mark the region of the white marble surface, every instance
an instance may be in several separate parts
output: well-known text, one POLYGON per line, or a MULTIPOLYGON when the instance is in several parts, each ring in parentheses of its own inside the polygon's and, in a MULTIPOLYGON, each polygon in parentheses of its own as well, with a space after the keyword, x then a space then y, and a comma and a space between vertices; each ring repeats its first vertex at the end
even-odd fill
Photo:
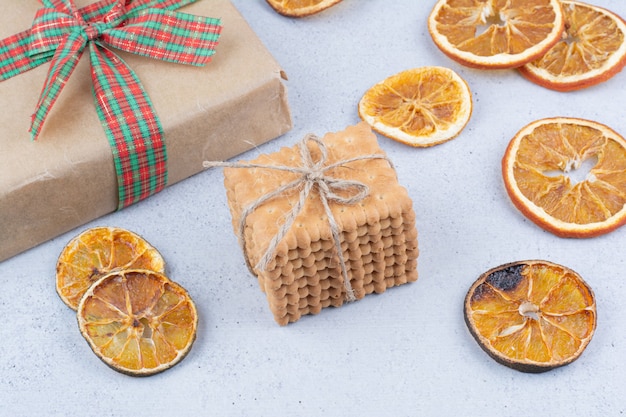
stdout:
MULTIPOLYGON (((512 207, 503 187, 499 163, 510 138, 529 121, 551 116, 572 116, 598 120, 626 135, 626 72, 601 85, 584 91, 566 94, 549 91, 528 82, 513 70, 488 72, 469 69, 452 62, 436 49, 427 32, 426 19, 434 1, 347 0, 317 16, 295 21, 278 15, 263 0, 233 0, 235 4, 286 71, 294 124, 292 132, 243 156, 252 157, 292 145, 306 133, 335 132, 359 121, 355 106, 366 89, 391 74, 416 66, 441 65, 453 68, 470 83, 475 110, 465 131, 455 140, 429 149, 412 149, 380 136, 380 143, 396 164, 400 180, 414 200, 420 249, 418 281, 337 309, 328 309, 286 327, 276 325, 254 278, 249 275, 231 228, 220 170, 206 171, 124 211, 106 216, 0 264, 0 416, 226 415, 243 416, 315 415, 406 416, 491 415, 514 416, 616 416, 626 413, 626 310, 625 229, 588 240, 561 239, 538 228, 512 207), (86 227, 97 225, 121 226, 136 231, 153 243, 168 261, 170 276, 187 288, 198 305, 200 317, 197 341, 185 361, 164 373, 144 379, 128 377, 109 369, 96 357, 78 331, 74 313, 61 302, 54 290, 55 258, 68 240, 86 227), (462 304, 466 291, 480 273, 503 262, 533 258, 546 259, 569 266, 580 273, 596 292, 599 324, 594 338, 579 360, 568 366, 539 375, 521 373, 495 363, 475 344, 462 319, 462 304)), ((593 0, 597 4, 626 16, 624 0, 593 0)))

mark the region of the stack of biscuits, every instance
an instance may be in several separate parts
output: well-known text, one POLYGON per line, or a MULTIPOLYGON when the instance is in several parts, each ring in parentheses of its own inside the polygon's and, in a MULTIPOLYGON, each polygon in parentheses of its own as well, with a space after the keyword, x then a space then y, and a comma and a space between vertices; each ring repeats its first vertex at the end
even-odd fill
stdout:
MULTIPOLYGON (((273 167, 303 167, 303 161, 299 147, 283 148, 276 153, 263 155, 248 163, 256 166, 244 168, 232 167, 224 169, 225 186, 233 224, 251 271, 257 276, 261 289, 265 293, 276 322, 282 325, 297 321, 302 315, 319 313, 321 309, 330 306, 340 307, 347 299, 360 299, 371 293, 382 293, 388 288, 417 280, 418 249, 414 210, 406 189, 398 184, 395 170, 379 146, 375 135, 367 124, 361 123, 340 132, 326 134, 321 140, 327 151, 325 166, 338 164, 322 173, 332 181, 358 182, 367 186, 367 197, 355 203, 347 204, 330 201, 329 206, 333 219, 330 219, 317 188, 312 188, 299 212, 292 213, 294 206, 298 206, 303 186, 292 187, 257 206, 259 199, 301 177, 303 173, 284 171, 273 167), (289 217, 294 221, 281 240, 272 247, 270 261, 260 269, 257 264, 267 251, 276 235, 289 217), (337 249, 337 244, 331 229, 331 220, 335 222, 342 254, 337 249), (239 228, 243 213, 245 223, 239 228), (247 209, 252 205, 256 206, 252 211, 247 209)), ((322 152, 315 142, 306 142, 314 163, 322 158, 322 152)), ((336 191, 347 198, 355 191, 348 189, 336 191)))

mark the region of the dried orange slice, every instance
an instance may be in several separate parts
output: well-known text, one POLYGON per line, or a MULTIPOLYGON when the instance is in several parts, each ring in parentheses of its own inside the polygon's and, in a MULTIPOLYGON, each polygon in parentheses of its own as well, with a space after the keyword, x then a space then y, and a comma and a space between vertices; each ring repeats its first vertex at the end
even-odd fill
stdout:
POLYGON ((56 290, 61 299, 71 308, 75 311, 81 298, 87 289, 97 280, 112 270, 133 268, 153 270, 159 272, 163 272, 165 268, 165 263, 159 252, 144 239, 135 233, 120 228, 110 227, 94 227, 83 232, 71 240, 62 251, 58 259, 56 270, 56 290))
POLYGON ((561 40, 556 44, 542 57, 519 68, 522 75, 534 82, 547 88, 559 91, 569 91, 588 87, 606 81, 620 71, 626 64, 626 23, 619 16, 608 10, 595 6, 579 2, 561 0, 562 6, 565 18, 565 29, 561 40))
POLYGON ((626 142, 623 137, 608 127, 596 122, 574 118, 550 118, 532 122, 517 133, 508 146, 502 161, 503 178, 506 189, 514 205, 527 217, 541 227, 561 237, 593 237, 610 232, 626 222, 626 142), (590 170, 581 172, 584 165, 589 165, 590 170))
POLYGON ((79 303, 77 313, 79 329, 96 355, 108 365, 117 371, 135 376, 148 376, 165 370, 175 365, 187 355, 195 339, 198 319, 195 305, 185 289, 170 280, 162 274, 146 270, 126 270, 111 272, 100 279, 89 288, 79 303))
POLYGON ((302 17, 318 13, 340 2, 342 0, 266 0, 269 5, 276 11, 284 16, 293 17, 302 17))
POLYGON ((467 124, 472 113, 472 100, 469 86, 459 75, 449 68, 432 66, 407 70, 389 77, 370 88, 363 96, 358 105, 358 115, 376 131, 390 138, 415 147, 428 147, 445 142, 457 136, 467 124))
POLYGON ((577 273, 570 269, 547 261, 533 260, 515 262, 499 266, 482 274, 469 290, 465 299, 464 315, 467 326, 479 345, 493 358, 500 363, 523 372, 542 372, 571 363, 581 355, 592 338, 596 325, 596 304, 592 290, 577 273))
POLYGON ((440 50, 454 60, 464 65, 477 68, 512 68, 520 66, 544 55, 547 50, 559 40, 564 27, 564 19, 559 0, 438 0, 428 19, 428 29, 433 40, 440 50))

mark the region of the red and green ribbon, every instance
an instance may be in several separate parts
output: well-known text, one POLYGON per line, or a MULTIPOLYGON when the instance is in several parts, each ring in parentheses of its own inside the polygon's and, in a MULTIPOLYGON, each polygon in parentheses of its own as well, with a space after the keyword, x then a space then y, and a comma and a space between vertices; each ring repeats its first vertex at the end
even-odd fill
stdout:
POLYGON ((141 200, 163 189, 167 182, 167 157, 162 126, 148 95, 133 70, 111 48, 170 62, 200 66, 208 63, 215 52, 221 30, 220 19, 199 16, 173 11, 197 0, 102 0, 79 9, 72 0, 42 0, 44 7, 37 11, 31 29, 0 41, 0 82, 48 62, 50 67, 32 119, 30 130, 33 140, 37 138, 50 111, 75 68, 85 49, 89 50, 94 100, 97 112, 111 147, 118 181, 118 210, 141 200))

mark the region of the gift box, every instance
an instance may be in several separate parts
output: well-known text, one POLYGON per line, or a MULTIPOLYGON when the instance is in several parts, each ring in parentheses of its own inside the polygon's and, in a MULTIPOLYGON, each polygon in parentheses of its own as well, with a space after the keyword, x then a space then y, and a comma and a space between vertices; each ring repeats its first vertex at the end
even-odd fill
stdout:
MULTIPOLYGON (((44 64, 0 83, 0 203, 0 261, 87 222, 120 208, 119 179, 109 142, 94 106, 89 54, 85 52, 49 113, 37 140, 31 140, 29 130, 31 119, 51 64, 44 64)), ((113 50, 135 72, 160 119, 167 156, 167 186, 201 171, 203 160, 227 159, 281 135, 292 127, 283 71, 232 4, 226 0, 200 0, 175 11, 221 19, 221 35, 210 62, 203 66, 182 65, 122 51, 113 50)), ((0 40, 30 28, 41 4, 36 1, 0 0, 0 40)), ((75 0, 77 8, 88 6, 94 0, 75 0)))
POLYGON ((338 307, 372 293, 382 293, 388 288, 417 280, 418 243, 413 206, 405 188, 399 185, 394 167, 379 146, 375 135, 367 124, 361 123, 340 132, 327 134, 321 139, 309 136, 296 146, 265 155, 248 162, 224 163, 224 180, 233 226, 243 250, 245 260, 265 293, 276 322, 282 325, 296 321, 303 315, 319 313, 324 307, 338 307))

